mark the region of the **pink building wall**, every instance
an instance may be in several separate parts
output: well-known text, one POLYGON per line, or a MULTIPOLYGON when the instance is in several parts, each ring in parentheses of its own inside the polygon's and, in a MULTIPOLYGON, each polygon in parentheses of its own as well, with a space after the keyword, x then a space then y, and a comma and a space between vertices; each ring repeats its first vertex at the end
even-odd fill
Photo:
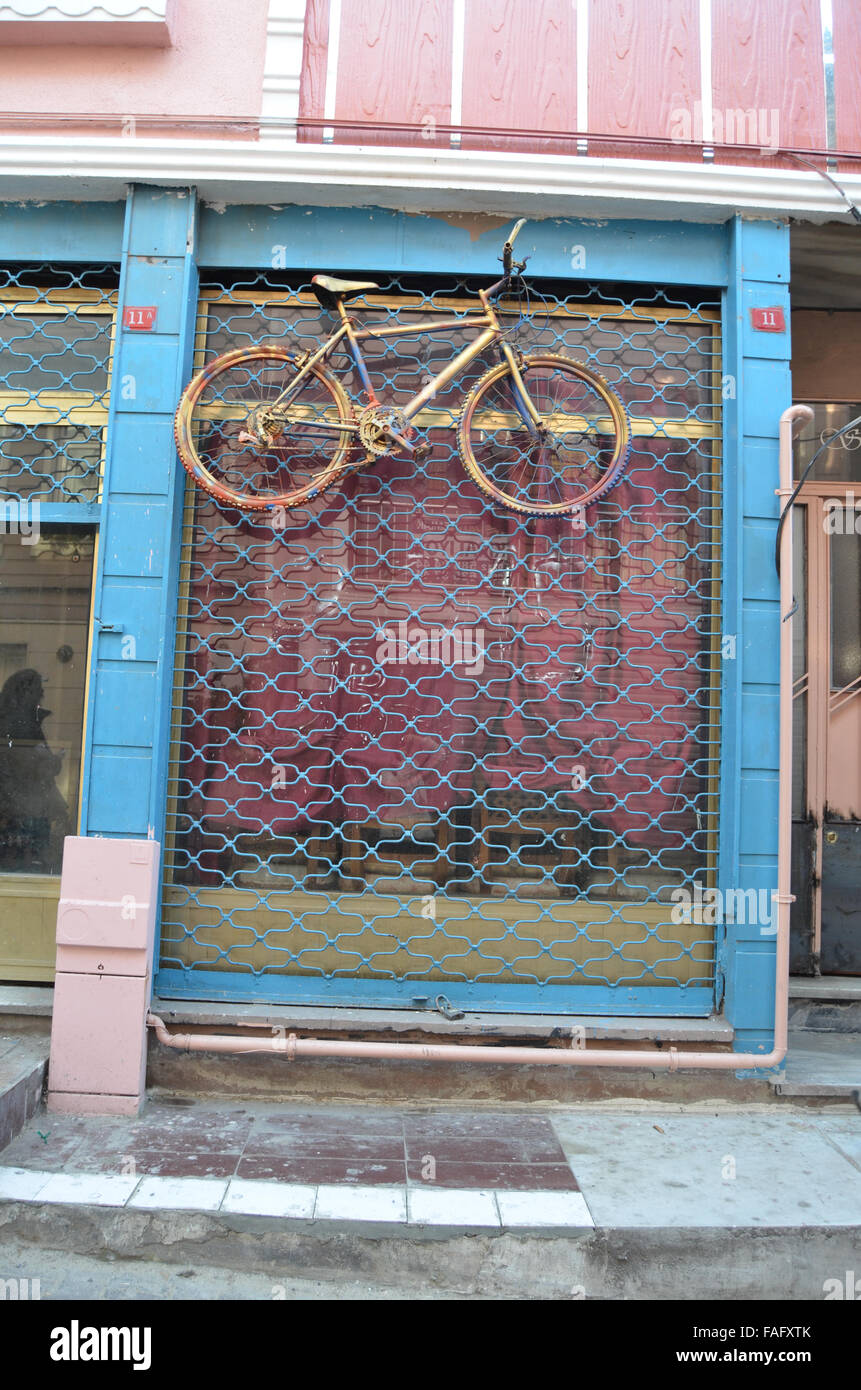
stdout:
POLYGON ((173 47, 168 48, 56 46, 33 45, 0 48, 0 113, 114 114, 121 117, 179 115, 222 117, 258 116, 261 107, 268 0, 177 0, 173 47))

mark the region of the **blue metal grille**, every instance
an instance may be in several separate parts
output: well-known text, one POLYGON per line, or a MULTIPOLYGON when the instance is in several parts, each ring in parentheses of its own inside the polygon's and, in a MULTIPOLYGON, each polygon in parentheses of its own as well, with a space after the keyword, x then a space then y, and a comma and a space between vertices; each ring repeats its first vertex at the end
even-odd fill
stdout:
POLYGON ((116 293, 115 269, 63 270, 31 265, 26 267, 0 267, 0 493, 41 503, 93 502, 98 499, 108 410, 110 365, 116 293))
MULTIPOLYGON (((270 525, 222 508, 188 484, 174 716, 160 990, 176 994, 304 1002, 431 1003, 441 994, 461 1006, 534 1011, 697 1012, 709 1009, 714 975, 713 927, 675 921, 672 890, 712 882, 717 850, 716 786, 720 737, 717 669, 720 622, 720 337, 717 305, 656 290, 616 296, 607 286, 543 287, 545 302, 524 319, 511 304, 506 321, 521 349, 559 352, 597 368, 627 404, 634 443, 625 479, 584 518, 523 518, 488 501, 463 471, 454 433, 464 395, 496 358, 479 359, 416 419, 433 448, 424 462, 387 457, 270 525)), ((198 322, 198 365, 229 347, 269 341, 310 348, 332 328, 306 287, 251 274, 202 290, 198 322)), ((369 367, 383 401, 402 404, 471 336, 452 332, 367 343, 369 367)), ((401 280, 353 304, 362 323, 469 312, 471 285, 401 280)), ((357 405, 362 390, 348 359, 332 362, 357 405)))

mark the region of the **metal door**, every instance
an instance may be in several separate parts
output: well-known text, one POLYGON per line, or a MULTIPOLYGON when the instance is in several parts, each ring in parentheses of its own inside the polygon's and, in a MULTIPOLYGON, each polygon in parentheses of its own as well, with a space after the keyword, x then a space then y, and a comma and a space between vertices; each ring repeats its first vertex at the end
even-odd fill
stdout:
MULTIPOLYGON (((796 595, 801 603, 796 635, 795 705, 794 858, 796 904, 792 916, 793 938, 792 967, 798 973, 861 974, 861 462, 861 430, 835 439, 805 486, 806 504, 795 528, 802 560, 796 571, 796 595)), ((813 421, 799 443, 797 468, 803 468, 813 450, 861 412, 859 405, 815 405, 813 421)))

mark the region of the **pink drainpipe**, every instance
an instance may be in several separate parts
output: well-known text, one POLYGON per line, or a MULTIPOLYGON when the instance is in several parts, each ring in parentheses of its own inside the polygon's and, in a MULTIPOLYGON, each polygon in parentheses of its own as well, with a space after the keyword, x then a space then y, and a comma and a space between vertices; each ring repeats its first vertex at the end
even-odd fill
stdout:
MULTIPOLYGON (((178 1049, 227 1053, 276 1052, 292 1060, 298 1057, 330 1057, 379 1059, 639 1068, 674 1072, 682 1068, 733 1070, 776 1067, 783 1061, 787 1052, 789 947, 790 870, 792 757, 792 625, 785 617, 792 607, 792 525, 785 524, 781 539, 780 611, 782 615, 780 641, 779 792, 778 888, 774 896, 777 906, 776 968, 774 1046, 770 1053, 680 1051, 676 1048, 622 1049, 544 1048, 525 1046, 494 1046, 347 1041, 300 1038, 294 1034, 264 1038, 169 1032, 163 1020, 150 1013, 146 1018, 162 1045, 178 1049)), ((780 416, 778 494, 783 502, 792 492, 792 441, 794 424, 814 418, 811 408, 795 404, 780 416)))

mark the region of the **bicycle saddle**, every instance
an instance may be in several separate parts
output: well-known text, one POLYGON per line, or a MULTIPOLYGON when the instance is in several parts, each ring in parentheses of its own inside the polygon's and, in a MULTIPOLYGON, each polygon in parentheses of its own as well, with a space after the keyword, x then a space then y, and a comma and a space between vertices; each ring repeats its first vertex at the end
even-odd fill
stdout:
POLYGON ((367 282, 348 281, 325 275, 314 275, 311 282, 314 294, 324 308, 335 309, 339 300, 348 299, 366 290, 374 290, 380 288, 376 283, 367 282))

